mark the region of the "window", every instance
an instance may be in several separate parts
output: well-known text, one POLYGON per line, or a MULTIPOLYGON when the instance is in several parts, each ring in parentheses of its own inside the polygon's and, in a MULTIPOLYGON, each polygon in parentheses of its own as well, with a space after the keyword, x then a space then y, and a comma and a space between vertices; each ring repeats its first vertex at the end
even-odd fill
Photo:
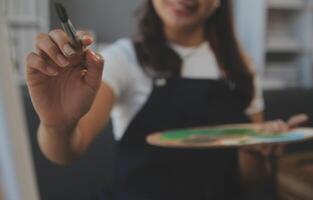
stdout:
POLYGON ((4 0, 5 2, 6 13, 8 20, 10 40, 14 48, 12 48, 13 53, 14 65, 16 66, 19 77, 22 83, 25 83, 24 76, 24 71, 26 63, 25 59, 28 53, 33 50, 35 36, 40 32, 47 32, 49 28, 49 0, 4 0))

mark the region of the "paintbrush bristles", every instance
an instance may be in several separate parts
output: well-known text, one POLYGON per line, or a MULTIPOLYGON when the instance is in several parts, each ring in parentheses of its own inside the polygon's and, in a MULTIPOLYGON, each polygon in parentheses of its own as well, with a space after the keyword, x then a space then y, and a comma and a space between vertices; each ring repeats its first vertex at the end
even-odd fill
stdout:
POLYGON ((66 23, 68 20, 68 16, 66 10, 61 3, 55 3, 55 7, 58 15, 60 19, 63 23, 66 23))

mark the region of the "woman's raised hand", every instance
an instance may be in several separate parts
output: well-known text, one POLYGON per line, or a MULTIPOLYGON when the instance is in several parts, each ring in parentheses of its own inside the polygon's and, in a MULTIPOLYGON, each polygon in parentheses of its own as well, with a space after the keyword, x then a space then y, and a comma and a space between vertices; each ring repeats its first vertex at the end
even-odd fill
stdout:
POLYGON ((83 116, 88 112, 100 87, 103 67, 103 58, 86 47, 93 43, 93 39, 88 33, 80 31, 78 34, 84 49, 75 50, 71 47, 69 39, 63 30, 52 30, 49 34, 39 34, 36 39, 36 46, 37 52, 28 54, 27 61, 26 80, 34 107, 42 123, 47 126, 52 127, 65 127, 73 125, 83 116))

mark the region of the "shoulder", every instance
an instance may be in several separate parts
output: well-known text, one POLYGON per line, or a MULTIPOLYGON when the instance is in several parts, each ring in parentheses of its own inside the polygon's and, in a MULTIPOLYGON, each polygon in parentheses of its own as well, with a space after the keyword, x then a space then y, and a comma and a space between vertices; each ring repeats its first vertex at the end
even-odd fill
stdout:
POLYGON ((132 39, 128 38, 122 38, 109 45, 104 48, 100 49, 100 54, 102 54, 104 58, 108 61, 112 60, 117 59, 120 61, 118 62, 131 63, 136 63, 136 54, 134 48, 132 39))
POLYGON ((147 78, 143 72, 142 67, 138 63, 132 40, 128 38, 124 38, 118 40, 110 45, 100 50, 101 55, 104 57, 105 63, 102 78, 103 82, 104 81, 111 87, 118 99, 121 99, 121 97, 127 96, 129 92, 133 91, 139 82, 145 81, 147 78))

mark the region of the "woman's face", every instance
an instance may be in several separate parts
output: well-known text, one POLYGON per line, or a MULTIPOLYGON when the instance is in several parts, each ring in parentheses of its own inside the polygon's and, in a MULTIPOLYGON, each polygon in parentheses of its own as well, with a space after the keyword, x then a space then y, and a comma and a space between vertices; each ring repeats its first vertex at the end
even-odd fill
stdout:
POLYGON ((153 0, 153 5, 157 13, 165 26, 172 29, 183 30, 200 26, 202 26, 210 15, 213 13, 218 6, 221 0, 153 0))

